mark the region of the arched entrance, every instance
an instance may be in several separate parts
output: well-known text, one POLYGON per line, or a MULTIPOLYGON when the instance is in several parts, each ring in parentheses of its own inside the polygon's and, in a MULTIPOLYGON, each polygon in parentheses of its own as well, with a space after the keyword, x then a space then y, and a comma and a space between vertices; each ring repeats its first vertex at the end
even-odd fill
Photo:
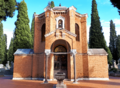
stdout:
MULTIPOLYGON (((60 45, 59 45, 54 48, 54 52, 59 54, 56 54, 54 54, 54 74, 58 72, 64 72, 66 75, 66 79, 67 77, 67 54, 60 54, 58 53, 60 52, 67 52, 67 50, 64 46, 60 45)), ((54 76, 55 78, 55 75, 54 76)))

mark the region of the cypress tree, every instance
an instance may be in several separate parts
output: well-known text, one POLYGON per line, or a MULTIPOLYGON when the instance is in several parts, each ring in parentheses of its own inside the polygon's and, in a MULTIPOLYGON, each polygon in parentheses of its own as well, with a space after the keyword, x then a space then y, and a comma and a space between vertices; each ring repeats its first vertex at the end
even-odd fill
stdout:
POLYGON ((8 52, 8 61, 9 61, 12 62, 10 61, 14 62, 14 58, 13 53, 14 55, 13 48, 13 38, 11 38, 11 40, 8 52))
POLYGON ((0 0, 0 21, 5 20, 6 20, 7 17, 13 17, 14 13, 14 12, 16 9, 16 0, 0 0))
MULTIPOLYGON (((31 30, 32 42, 32 47, 33 49, 34 41, 34 15, 33 17, 31 26, 31 30)), ((35 13, 34 12, 34 14, 35 14, 35 13)))
POLYGON ((3 59, 2 64, 4 64, 4 66, 7 62, 7 35, 5 34, 4 33, 2 43, 3 55, 3 59))
POLYGON ((89 47, 92 48, 101 48, 101 46, 104 41, 102 40, 104 40, 103 36, 102 29, 100 22, 100 18, 99 18, 97 9, 97 5, 95 0, 93 0, 92 3, 92 9, 91 20, 91 24, 89 36, 89 47))
POLYGON ((117 61, 120 57, 120 35, 118 35, 116 43, 116 47, 117 55, 117 61))
POLYGON ((109 47, 112 54, 114 60, 117 60, 117 58, 116 55, 117 57, 116 52, 116 41, 117 37, 115 29, 115 25, 111 19, 110 24, 110 40, 109 47))
POLYGON ((92 0, 92 8, 91 21, 91 25, 89 35, 89 47, 92 48, 104 48, 108 54, 108 63, 111 64, 112 58, 112 56, 109 49, 106 44, 106 42, 104 38, 104 36, 102 32, 102 27, 100 22, 100 18, 98 14, 96 0, 92 0))
POLYGON ((104 43, 103 47, 108 54, 107 58, 108 60, 108 64, 112 65, 112 58, 113 58, 110 50, 109 47, 107 47, 105 39, 104 38, 104 41, 105 45, 104 43))
POLYGON ((31 34, 29 24, 29 20, 27 12, 27 6, 24 0, 22 1, 21 1, 18 7, 18 12, 17 21, 15 23, 16 26, 14 34, 14 42, 13 44, 14 48, 13 46, 14 53, 19 47, 19 49, 30 48, 31 48, 31 42, 32 44, 31 39, 31 34))
POLYGON ((3 25, 0 21, 0 64, 2 64, 2 62, 4 58, 2 57, 4 57, 3 50, 3 46, 2 48, 3 43, 2 45, 3 37, 3 25))
POLYGON ((55 2, 51 1, 51 8, 55 7, 54 3, 55 2))

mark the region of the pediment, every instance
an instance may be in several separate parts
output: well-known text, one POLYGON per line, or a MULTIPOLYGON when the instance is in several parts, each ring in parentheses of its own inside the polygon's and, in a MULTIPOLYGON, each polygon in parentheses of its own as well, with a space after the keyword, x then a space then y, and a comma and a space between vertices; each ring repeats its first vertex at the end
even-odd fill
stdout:
POLYGON ((72 10, 76 11, 77 9, 73 6, 72 6, 68 8, 70 9, 68 10, 72 10))
POLYGON ((45 8, 44 7, 44 11, 51 10, 52 10, 52 8, 48 6, 45 8))
MULTIPOLYGON (((76 37, 77 35, 65 29, 63 29, 59 31, 62 31, 62 36, 65 36, 65 33, 67 33, 69 35, 76 37), (63 31, 62 30, 63 30, 63 31)), ((48 34, 45 34, 45 37, 49 37, 51 35, 55 33, 56 33, 56 35, 58 35, 58 33, 57 30, 59 30, 59 29, 57 29, 53 31, 48 33, 48 34)))
POLYGON ((61 16, 60 16, 55 19, 57 20, 61 20, 59 19, 65 20, 65 18, 61 16))

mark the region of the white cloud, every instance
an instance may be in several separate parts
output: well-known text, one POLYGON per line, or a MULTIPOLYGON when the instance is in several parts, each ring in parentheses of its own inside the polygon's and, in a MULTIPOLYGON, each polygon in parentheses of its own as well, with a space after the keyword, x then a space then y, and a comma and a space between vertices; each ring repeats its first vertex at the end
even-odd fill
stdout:
POLYGON ((110 27, 102 27, 103 29, 104 37, 106 41, 107 46, 109 46, 109 42, 110 32, 110 27))
MULTIPOLYGON (((101 24, 103 27, 105 26, 109 27, 107 26, 110 26, 110 21, 101 20, 101 24)), ((114 24, 115 22, 115 26, 120 26, 120 19, 114 19, 113 22, 114 24)))
POLYGON ((119 25, 120 27, 120 19, 114 19, 113 21, 117 27, 119 25))
MULTIPOLYGON (((109 46, 109 42, 110 32, 110 22, 103 20, 101 20, 101 24, 103 29, 104 35, 107 45, 108 46, 109 46)), ((115 28, 117 36, 118 35, 120 35, 120 19, 114 19, 113 21, 115 24, 115 28)))
POLYGON ((118 35, 120 35, 120 27, 116 27, 117 36, 118 35))
POLYGON ((9 45, 10 45, 11 38, 13 38, 13 31, 7 30, 9 29, 4 29, 4 34, 7 34, 7 49, 9 49, 9 45))
POLYGON ((103 20, 101 20, 101 25, 104 27, 108 27, 110 24, 110 22, 103 20))

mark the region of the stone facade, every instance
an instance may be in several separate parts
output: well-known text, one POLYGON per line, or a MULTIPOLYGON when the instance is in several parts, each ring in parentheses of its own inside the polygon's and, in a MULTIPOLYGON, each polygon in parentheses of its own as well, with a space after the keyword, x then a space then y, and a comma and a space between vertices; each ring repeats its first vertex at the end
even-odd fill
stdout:
MULTIPOLYGON (((30 78, 35 79, 43 79, 45 78, 45 74, 46 58, 47 54, 46 51, 49 51, 48 64, 47 78, 50 79, 54 79, 54 66, 55 50, 54 52, 55 47, 59 46, 60 45, 65 47, 67 51, 68 52, 63 52, 67 54, 67 70, 66 75, 67 73, 67 79, 71 79, 70 80, 74 79, 74 70, 75 72, 73 60, 74 62, 74 60, 72 51, 75 50, 76 51, 75 56, 76 64, 76 77, 79 81, 80 78, 104 78, 108 79, 108 69, 107 58, 107 54, 103 49, 101 50, 98 49, 92 51, 96 51, 97 50, 98 53, 96 53, 89 51, 87 42, 87 14, 81 14, 77 12, 76 13, 76 8, 73 6, 72 6, 68 8, 60 6, 59 7, 49 8, 51 7, 46 7, 44 13, 37 15, 38 14, 34 14, 35 21, 34 36, 34 50, 33 48, 34 53, 30 54, 24 54, 15 53, 14 56, 14 72, 13 79, 27 78, 30 79, 30 78), (43 28, 42 30, 44 23, 45 25, 45 33, 44 35, 45 41, 42 41, 43 37, 43 28), (76 30, 76 25, 74 24, 77 24, 79 28, 79 35, 77 35, 76 30), (60 25, 57 21, 62 20, 62 22, 60 25), (76 40, 76 37, 80 38, 78 39, 80 40, 76 40)), ((58 53, 62 53, 60 52, 55 52, 58 53)))

